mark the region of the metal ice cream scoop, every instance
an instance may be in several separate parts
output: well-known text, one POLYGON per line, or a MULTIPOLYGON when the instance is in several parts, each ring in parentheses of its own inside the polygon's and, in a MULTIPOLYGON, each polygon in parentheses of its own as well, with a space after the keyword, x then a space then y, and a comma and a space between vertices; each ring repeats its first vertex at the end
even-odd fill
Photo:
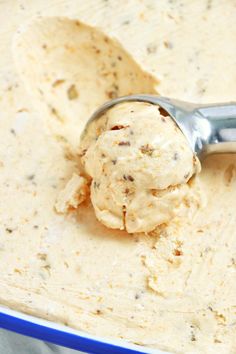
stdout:
POLYGON ((195 104, 153 95, 141 94, 135 95, 125 96, 109 101, 96 110, 87 123, 83 133, 84 136, 91 122, 100 118, 107 110, 120 103, 133 101, 142 102, 147 102, 159 106, 170 115, 183 133, 188 141, 194 153, 201 159, 205 157, 206 155, 216 153, 236 153, 236 103, 224 103, 205 105, 195 104))

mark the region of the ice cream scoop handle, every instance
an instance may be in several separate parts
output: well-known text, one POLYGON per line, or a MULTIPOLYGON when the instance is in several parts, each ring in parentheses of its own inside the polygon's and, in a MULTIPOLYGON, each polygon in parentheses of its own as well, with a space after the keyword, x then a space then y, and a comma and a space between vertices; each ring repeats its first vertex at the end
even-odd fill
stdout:
POLYGON ((201 150, 204 155, 208 154, 217 153, 236 153, 236 103, 228 103, 217 105, 207 106, 196 109, 194 116, 194 130, 199 133, 198 143, 199 145, 199 150, 201 150))

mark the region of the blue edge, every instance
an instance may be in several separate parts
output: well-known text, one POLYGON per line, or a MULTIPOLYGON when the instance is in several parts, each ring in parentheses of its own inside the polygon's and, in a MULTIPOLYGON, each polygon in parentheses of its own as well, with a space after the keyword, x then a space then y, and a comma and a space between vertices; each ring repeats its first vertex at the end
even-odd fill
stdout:
POLYGON ((144 352, 137 351, 134 349, 126 348, 116 345, 84 337, 71 333, 64 332, 60 330, 48 327, 38 324, 32 322, 27 320, 15 317, 8 314, 0 313, 0 328, 16 332, 17 333, 53 343, 59 345, 69 348, 82 351, 89 354, 135 354, 146 353, 144 352))

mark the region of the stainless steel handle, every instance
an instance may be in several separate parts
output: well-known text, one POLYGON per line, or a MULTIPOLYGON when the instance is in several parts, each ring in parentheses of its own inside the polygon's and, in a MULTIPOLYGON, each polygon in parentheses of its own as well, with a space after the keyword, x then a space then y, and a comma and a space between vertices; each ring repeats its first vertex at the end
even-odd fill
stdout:
POLYGON ((228 103, 226 104, 220 104, 209 106, 203 106, 198 108, 194 110, 193 115, 193 125, 194 131, 198 132, 198 136, 196 139, 196 150, 198 150, 200 155, 206 155, 216 153, 236 153, 236 103, 228 103))

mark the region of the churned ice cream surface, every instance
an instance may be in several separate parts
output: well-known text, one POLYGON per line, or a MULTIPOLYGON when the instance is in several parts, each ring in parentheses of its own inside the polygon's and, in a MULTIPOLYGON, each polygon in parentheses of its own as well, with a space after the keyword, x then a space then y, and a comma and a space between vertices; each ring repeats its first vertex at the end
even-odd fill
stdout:
MULTIPOLYGON (((134 130, 138 137, 130 139, 133 112, 119 115, 120 106, 109 112, 109 125, 105 126, 96 142, 91 140, 83 168, 79 167, 79 138, 89 117, 103 103, 115 97, 139 93, 155 94, 191 102, 202 103, 235 101, 236 83, 236 9, 234 0, 183 0, 103 1, 40 0, 0 1, 0 35, 0 89, 0 173, 0 303, 13 309, 44 318, 99 336, 120 339, 141 345, 144 353, 165 351, 178 354, 236 354, 236 348, 236 225, 235 212, 236 190, 236 155, 210 156, 202 162, 202 169, 196 178, 184 176, 195 171, 187 145, 173 128, 173 122, 160 122, 164 112, 158 112, 158 107, 136 106, 134 130), (153 183, 162 202, 154 205, 158 210, 165 205, 161 217, 169 217, 172 212, 177 214, 171 220, 146 233, 130 233, 107 227, 97 220, 89 195, 91 179, 106 185, 108 179, 98 172, 105 166, 111 174, 111 180, 115 180, 115 167, 120 181, 113 190, 117 222, 120 220, 117 204, 124 200, 123 189, 136 190, 135 196, 129 195, 126 200, 127 209, 131 205, 142 221, 153 222, 145 215, 145 208, 136 209, 138 197, 145 206, 149 186, 153 183), (143 112, 155 111, 157 127, 169 126, 165 138, 175 134, 174 142, 164 151, 156 138, 162 136, 161 130, 154 134, 154 130, 138 121, 138 116, 143 112), (104 147, 106 158, 96 161, 99 181, 93 178, 95 163, 88 167, 92 177, 85 173, 86 165, 93 161, 92 154, 102 153, 104 147), (159 178, 139 172, 144 161, 157 168, 159 178), (174 153, 182 143, 184 147, 179 160, 172 159, 174 153), (184 193, 179 206, 170 211, 169 205, 174 205, 179 193, 184 193), (115 135, 118 142, 129 141, 135 146, 112 144, 115 135), (120 173, 122 164, 118 154, 131 162, 127 165, 124 159, 124 172, 120 173), (126 125, 127 120, 130 126, 119 130, 110 130, 117 125, 126 125), (160 147, 160 160, 148 155, 157 152, 160 147), (115 166, 107 160, 113 156, 119 160, 115 166), (198 183, 204 200, 199 204, 198 183), (146 189, 141 191, 141 177, 146 189), (140 163, 134 162, 140 152, 140 163), (178 186, 176 191, 171 191, 176 182, 178 186), (43 16, 32 20, 32 16, 43 16), (180 168, 184 160, 187 164, 180 168)), ((105 198, 93 196, 95 202, 106 199, 105 198)), ((132 228, 142 227, 132 223, 132 228)))
POLYGON ((137 232, 148 232, 153 230, 156 226, 169 221, 177 214, 190 192, 188 182, 199 168, 199 163, 192 151, 185 137, 171 117, 158 106, 143 102, 121 103, 109 110, 97 121, 93 122, 81 143, 82 163, 87 174, 92 178, 91 187, 91 198, 97 218, 108 227, 112 228, 125 229, 130 233, 137 232))

